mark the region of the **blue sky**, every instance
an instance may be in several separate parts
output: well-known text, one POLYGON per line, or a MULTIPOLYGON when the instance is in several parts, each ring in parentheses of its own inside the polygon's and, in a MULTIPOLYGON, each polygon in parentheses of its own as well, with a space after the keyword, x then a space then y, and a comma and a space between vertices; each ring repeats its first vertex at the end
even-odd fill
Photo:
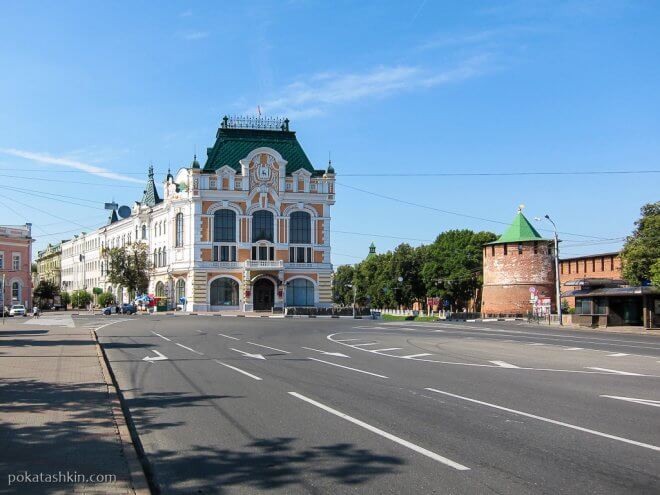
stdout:
POLYGON ((0 225, 33 222, 37 248, 104 222, 103 200, 130 204, 140 198, 148 164, 152 162, 161 180, 167 169, 188 166, 196 149, 203 161, 223 115, 255 113, 258 104, 268 115, 286 115, 316 168, 325 168, 330 151, 339 181, 332 228, 333 263, 353 263, 364 256, 372 239, 380 252, 394 247, 406 237, 414 246, 449 228, 502 231, 522 202, 529 218, 550 213, 561 231, 566 255, 615 250, 632 228, 642 204, 659 199, 660 174, 635 175, 462 177, 360 177, 340 174, 450 173, 625 170, 659 170, 660 142, 660 5, 654 2, 598 1, 565 1, 441 2, 418 0, 399 2, 290 1, 286 2, 2 2, 0 12, 0 225), (453 215, 373 196, 350 187, 469 216, 453 215))

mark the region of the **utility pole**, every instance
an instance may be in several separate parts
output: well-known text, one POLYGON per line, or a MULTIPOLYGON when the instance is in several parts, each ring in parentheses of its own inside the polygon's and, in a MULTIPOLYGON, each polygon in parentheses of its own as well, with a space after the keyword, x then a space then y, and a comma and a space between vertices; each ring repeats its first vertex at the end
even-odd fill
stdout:
POLYGON ((561 298, 560 281, 559 262, 559 258, 558 235, 556 226, 553 220, 546 213, 545 218, 553 225, 554 233, 554 251, 555 273, 556 298, 557 310, 560 327, 563 325, 562 316, 561 298))

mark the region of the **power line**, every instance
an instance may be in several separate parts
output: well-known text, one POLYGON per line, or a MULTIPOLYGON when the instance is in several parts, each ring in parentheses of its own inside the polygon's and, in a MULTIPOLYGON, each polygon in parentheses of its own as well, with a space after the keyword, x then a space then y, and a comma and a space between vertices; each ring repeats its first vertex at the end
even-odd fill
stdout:
POLYGON ((347 177, 462 177, 466 176, 470 177, 515 176, 558 176, 581 175, 617 175, 640 174, 659 174, 660 170, 636 170, 626 171, 622 170, 608 171, 549 171, 545 172, 541 171, 529 172, 461 172, 453 173, 435 172, 401 173, 337 173, 336 176, 347 177))
MULTIPOLYGON (((34 177, 30 177, 7 175, 0 174, 0 177, 4 177, 8 178, 19 179, 34 181, 39 181, 54 182, 70 184, 85 185, 107 187, 110 185, 106 182, 107 183, 99 183, 79 181, 60 180, 56 179, 34 177)), ((135 186, 116 184, 112 183, 113 188, 130 188, 134 189, 143 187, 136 185, 135 186)))
POLYGON ((99 204, 99 202, 82 198, 78 198, 64 195, 39 191, 33 191, 21 188, 17 188, 8 186, 2 186, 2 188, 7 189, 20 194, 24 194, 50 200, 88 208, 98 210, 101 206, 92 206, 88 205, 65 200, 60 198, 66 198, 73 199, 77 201, 85 201, 90 203, 99 204), (49 197, 51 196, 57 196, 55 197, 49 197))

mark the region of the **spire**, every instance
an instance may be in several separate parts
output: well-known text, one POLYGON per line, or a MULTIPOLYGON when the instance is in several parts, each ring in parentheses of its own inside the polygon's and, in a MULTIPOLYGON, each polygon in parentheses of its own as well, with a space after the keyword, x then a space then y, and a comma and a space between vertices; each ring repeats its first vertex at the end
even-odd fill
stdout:
POLYGON ((150 164, 149 168, 147 186, 144 192, 142 200, 142 204, 152 207, 161 202, 158 192, 155 185, 154 178, 153 166, 150 164))
POLYGON ((326 172, 328 174, 335 174, 335 170, 333 166, 332 165, 331 157, 330 156, 330 152, 329 155, 328 166, 326 172))
POLYGON ((119 219, 117 213, 117 211, 113 209, 112 212, 112 213, 109 219, 109 223, 111 224, 117 222, 119 219))
POLYGON ((545 240, 532 225, 522 212, 524 205, 520 205, 517 214, 509 228, 495 241, 490 244, 509 243, 531 241, 538 241, 545 240))
POLYGON ((171 175, 171 170, 169 164, 168 167, 168 172, 166 177, 166 181, 174 180, 172 173, 171 175))
POLYGON ((368 258, 369 258, 376 255, 376 247, 373 241, 372 241, 369 247, 369 253, 367 257, 368 258))
POLYGON ((194 169, 199 169, 201 168, 199 162, 197 161, 197 157, 195 153, 194 158, 194 159, 191 165, 191 168, 194 169))

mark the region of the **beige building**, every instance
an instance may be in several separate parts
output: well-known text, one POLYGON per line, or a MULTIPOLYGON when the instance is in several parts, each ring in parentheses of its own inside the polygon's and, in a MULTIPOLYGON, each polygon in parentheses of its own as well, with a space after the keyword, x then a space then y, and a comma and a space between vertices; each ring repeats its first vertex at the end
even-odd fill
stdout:
POLYGON ((43 250, 38 252, 36 261, 37 271, 36 284, 42 281, 47 280, 53 282, 57 287, 61 287, 61 243, 59 243, 54 245, 50 244, 43 250))

